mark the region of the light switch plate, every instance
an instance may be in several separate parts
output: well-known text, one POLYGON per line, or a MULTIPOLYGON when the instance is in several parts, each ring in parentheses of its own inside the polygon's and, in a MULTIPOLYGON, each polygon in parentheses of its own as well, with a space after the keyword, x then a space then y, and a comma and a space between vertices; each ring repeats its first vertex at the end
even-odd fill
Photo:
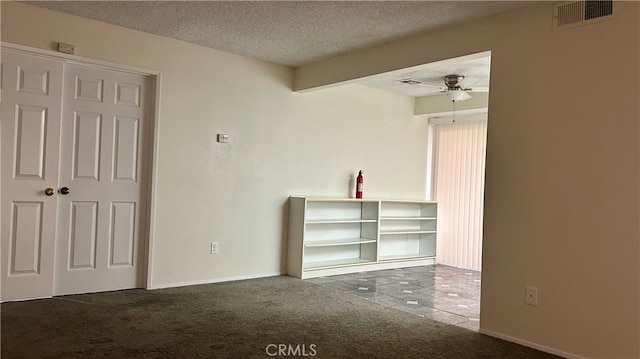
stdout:
POLYGON ((227 134, 218 134, 217 137, 217 142, 222 143, 228 143, 229 139, 229 135, 227 134))
POLYGON ((62 43, 58 43, 58 47, 57 51, 60 52, 70 54, 75 54, 75 46, 70 44, 62 43))

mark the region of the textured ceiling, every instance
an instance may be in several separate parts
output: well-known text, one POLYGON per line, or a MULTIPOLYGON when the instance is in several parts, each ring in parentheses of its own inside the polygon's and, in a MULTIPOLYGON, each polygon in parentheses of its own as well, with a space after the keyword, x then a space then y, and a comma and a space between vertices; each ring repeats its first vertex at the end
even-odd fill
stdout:
POLYGON ((298 66, 347 52, 371 46, 439 27, 494 14, 530 4, 524 1, 185 1, 29 1, 30 4, 205 46, 249 57, 291 66, 298 66))
POLYGON ((445 87, 444 80, 444 76, 454 74, 465 76, 465 79, 461 83, 462 87, 467 88, 471 88, 471 96, 474 91, 481 92, 485 92, 489 90, 490 67, 491 58, 487 52, 482 54, 468 56, 461 58, 451 59, 435 63, 422 65, 410 68, 377 75, 357 80, 356 83, 391 91, 414 97, 437 94, 445 87), (398 80, 411 79, 421 82, 421 84, 407 84, 399 83, 398 80))

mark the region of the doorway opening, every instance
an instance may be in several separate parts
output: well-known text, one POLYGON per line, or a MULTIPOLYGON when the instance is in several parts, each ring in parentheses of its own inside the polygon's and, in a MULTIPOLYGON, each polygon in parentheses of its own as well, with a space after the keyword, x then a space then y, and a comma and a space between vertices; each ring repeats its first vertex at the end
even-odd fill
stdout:
POLYGON ((452 116, 436 117, 430 118, 432 161, 430 174, 432 198, 439 202, 438 230, 437 263, 446 265, 481 272, 482 262, 482 238, 486 147, 487 135, 487 112, 485 108, 470 114, 457 115, 457 120, 454 126, 452 116))
POLYGON ((442 285, 436 289, 454 297, 447 299, 454 304, 449 311, 454 314, 466 316, 470 321, 462 323, 469 329, 479 330, 480 323, 482 264, 483 219, 487 128, 487 109, 479 109, 456 114, 456 123, 453 122, 453 115, 434 116, 429 119, 430 159, 428 191, 432 199, 438 202, 438 212, 437 265, 452 269, 457 275, 443 279, 442 285))

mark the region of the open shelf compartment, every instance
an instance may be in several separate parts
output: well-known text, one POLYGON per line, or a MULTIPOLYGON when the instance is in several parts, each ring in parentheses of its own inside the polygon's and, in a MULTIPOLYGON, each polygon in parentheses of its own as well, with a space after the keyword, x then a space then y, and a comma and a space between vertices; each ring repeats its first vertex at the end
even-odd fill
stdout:
POLYGON ((309 224, 313 223, 317 224, 326 223, 341 223, 353 221, 356 222, 377 222, 378 218, 378 202, 372 202, 328 201, 324 200, 320 201, 307 200, 305 212, 305 221, 309 224))
POLYGON ((435 220, 437 216, 437 203, 429 201, 381 201, 380 216, 381 220, 435 220))
POLYGON ((381 261, 388 260, 398 260, 402 258, 408 259, 415 258, 424 258, 435 257, 436 253, 436 233, 413 233, 411 234, 392 234, 381 236, 379 243, 378 251, 379 255, 378 259, 381 261))
POLYGON ((304 270, 318 269, 332 267, 353 265, 376 261, 376 245, 375 241, 371 243, 359 244, 352 244, 333 246, 320 246, 306 247, 303 264, 304 270))
POLYGON ((431 234, 436 232, 437 204, 432 202, 383 202, 381 203, 380 232, 381 236, 393 234, 431 234))

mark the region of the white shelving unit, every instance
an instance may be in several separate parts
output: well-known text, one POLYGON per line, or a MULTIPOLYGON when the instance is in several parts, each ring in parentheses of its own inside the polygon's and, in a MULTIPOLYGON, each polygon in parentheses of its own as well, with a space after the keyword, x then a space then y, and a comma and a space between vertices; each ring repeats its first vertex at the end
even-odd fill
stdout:
POLYGON ((435 258, 436 252, 436 235, 437 203, 422 201, 418 202, 398 201, 381 201, 380 216, 380 237, 379 241, 380 261, 392 261, 427 258, 435 258))
POLYGON ((431 264, 435 264, 435 250, 437 203, 428 201, 380 200, 372 199, 339 199, 303 197, 291 196, 289 205, 288 274, 302 279, 328 275, 431 264))

